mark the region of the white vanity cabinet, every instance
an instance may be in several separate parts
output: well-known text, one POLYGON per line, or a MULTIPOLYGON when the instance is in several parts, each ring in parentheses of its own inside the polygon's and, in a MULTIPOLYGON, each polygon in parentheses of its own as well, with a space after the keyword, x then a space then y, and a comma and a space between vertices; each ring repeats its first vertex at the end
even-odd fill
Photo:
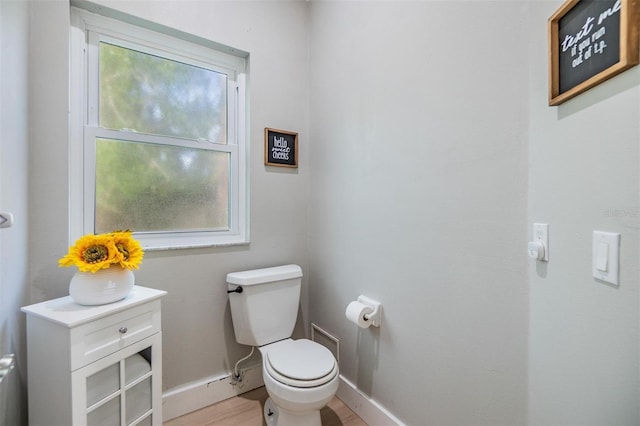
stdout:
POLYGON ((50 425, 162 425, 161 298, 167 292, 135 285, 130 294, 123 300, 105 305, 93 306, 78 305, 68 296, 21 308, 27 315, 27 341, 29 426, 50 425))

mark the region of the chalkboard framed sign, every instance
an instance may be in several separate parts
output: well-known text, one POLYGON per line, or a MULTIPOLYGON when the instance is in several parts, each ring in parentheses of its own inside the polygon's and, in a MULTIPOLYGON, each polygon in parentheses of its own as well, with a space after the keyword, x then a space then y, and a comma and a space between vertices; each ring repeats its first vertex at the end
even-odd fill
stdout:
POLYGON ((265 128, 265 148, 264 159, 265 165, 296 168, 298 167, 298 133, 270 128, 265 128))
POLYGON ((549 42, 549 106, 558 105, 614 76, 638 63, 638 10, 635 0, 568 0, 548 20, 549 42))

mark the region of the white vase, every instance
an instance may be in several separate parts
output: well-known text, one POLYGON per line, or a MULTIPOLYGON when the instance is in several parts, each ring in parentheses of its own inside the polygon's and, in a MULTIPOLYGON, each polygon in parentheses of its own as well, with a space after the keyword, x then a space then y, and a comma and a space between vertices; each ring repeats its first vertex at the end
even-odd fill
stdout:
POLYGON ((132 289, 135 283, 135 277, 133 271, 114 265, 107 269, 101 269, 94 273, 77 271, 71 279, 69 289, 69 293, 72 299, 77 303, 81 305, 100 305, 114 302, 122 299, 127 296, 132 289))

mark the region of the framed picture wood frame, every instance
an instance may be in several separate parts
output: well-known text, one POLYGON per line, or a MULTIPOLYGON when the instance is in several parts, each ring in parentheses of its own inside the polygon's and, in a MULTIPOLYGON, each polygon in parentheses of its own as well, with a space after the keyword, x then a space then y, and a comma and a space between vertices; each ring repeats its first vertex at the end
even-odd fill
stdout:
POLYGON ((284 130, 269 128, 265 128, 265 132, 264 165, 273 166, 294 168, 298 168, 298 133, 284 130))
POLYGON ((637 0, 568 0, 548 19, 549 65, 549 106, 556 106, 574 97, 637 64, 639 57, 638 32, 639 20, 637 0))

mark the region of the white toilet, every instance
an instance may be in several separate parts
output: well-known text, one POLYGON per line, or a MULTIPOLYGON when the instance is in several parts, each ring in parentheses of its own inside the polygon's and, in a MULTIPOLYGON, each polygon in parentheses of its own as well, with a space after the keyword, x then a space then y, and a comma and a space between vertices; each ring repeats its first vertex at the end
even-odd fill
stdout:
POLYGON ((330 401, 336 393, 339 381, 338 366, 333 354, 326 347, 307 339, 292 340, 291 336, 296 322, 300 295, 302 271, 298 265, 287 265, 276 267, 229 273, 227 279, 232 320, 237 342, 246 345, 257 346, 262 355, 263 377, 266 389, 270 397, 264 405, 266 425, 321 426, 320 409, 330 401))

